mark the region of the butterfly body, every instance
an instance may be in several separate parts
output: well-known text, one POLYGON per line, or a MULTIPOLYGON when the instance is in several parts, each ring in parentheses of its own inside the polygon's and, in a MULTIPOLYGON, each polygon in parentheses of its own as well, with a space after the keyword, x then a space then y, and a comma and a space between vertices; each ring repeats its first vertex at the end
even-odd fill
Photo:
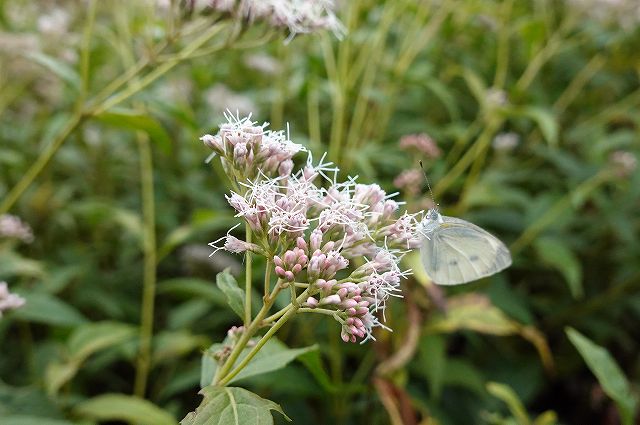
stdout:
POLYGON ((443 285, 453 285, 465 283, 495 274, 511 265, 511 256, 506 246, 498 239, 483 229, 465 220, 441 215, 437 209, 430 209, 421 223, 419 232, 422 237, 421 252, 422 262, 428 275, 435 283, 443 285))

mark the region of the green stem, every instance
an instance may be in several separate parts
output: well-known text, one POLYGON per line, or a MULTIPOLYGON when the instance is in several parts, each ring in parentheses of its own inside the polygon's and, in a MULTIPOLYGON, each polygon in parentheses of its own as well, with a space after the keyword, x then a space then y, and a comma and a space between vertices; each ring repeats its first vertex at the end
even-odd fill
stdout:
POLYGON ((133 84, 97 106, 93 112, 93 115, 98 115, 132 96, 152 83, 172 69, 184 59, 188 57, 213 37, 222 29, 222 25, 213 25, 210 29, 194 40, 188 45, 178 54, 164 63, 141 79, 135 84, 133 84))
POLYGON ((218 385, 223 386, 227 384, 232 379, 246 366, 273 335, 297 312, 298 307, 293 307, 284 314, 267 332, 252 349, 234 369, 221 379, 218 381, 218 385))
POLYGON ((46 166, 67 138, 77 127, 84 119, 82 113, 78 111, 71 117, 65 126, 52 143, 48 145, 36 160, 18 182, 10 191, 2 201, 0 205, 0 215, 8 212, 15 203, 29 187, 46 166))
POLYGON ((272 322, 278 319, 282 316, 293 307, 290 303, 289 305, 288 305, 272 315, 263 319, 263 324, 267 325, 272 322))
MULTIPOLYGON (((245 262, 246 266, 245 271, 245 311, 244 324, 247 328, 251 322, 252 300, 252 256, 250 251, 246 251, 245 262)), ((246 237, 246 242, 251 244, 252 240, 252 233, 249 225, 247 222, 245 231, 246 237)))
POLYGON ((336 316, 337 312, 334 310, 325 309, 321 308, 309 308, 303 307, 298 309, 299 314, 300 313, 314 313, 327 315, 332 316, 336 316))
POLYGON ((277 284, 270 296, 265 296, 263 306, 249 326, 245 328, 245 330, 240 338, 232 350, 229 356, 222 366, 218 368, 215 375, 212 383, 214 384, 218 382, 220 377, 225 376, 229 371, 240 355, 255 332, 261 327, 263 319, 266 316, 281 288, 280 284, 277 284))
POLYGON ((269 258, 267 258, 265 268, 264 289, 264 295, 265 297, 269 295, 270 291, 271 266, 271 262, 269 258))
MULTIPOLYGON (((101 95, 107 97, 103 102, 84 111, 78 109, 69 119, 63 129, 54 140, 40 155, 29 169, 5 197, 0 205, 0 214, 8 212, 15 203, 31 185, 35 179, 45 168, 64 142, 86 117, 97 115, 127 99, 150 84, 170 70, 179 63, 183 55, 181 55, 175 59, 162 65, 140 80, 138 84, 132 85, 109 99, 110 93, 103 91, 101 95)), ((221 26, 215 25, 208 31, 181 50, 183 54, 191 53, 204 44, 220 30, 221 26)), ((146 65, 146 60, 142 60, 128 72, 108 86, 115 90, 121 85, 134 78, 146 65)))
POLYGON ((137 136, 141 170, 141 183, 143 218, 143 233, 144 271, 143 292, 141 316, 140 345, 136 367, 136 373, 134 385, 134 394, 144 399, 150 366, 154 311, 156 284, 156 249, 155 226, 155 206, 153 180, 153 166, 151 149, 148 136, 141 133, 137 136))
POLYGON ((602 171, 583 182, 572 191, 560 199, 540 217, 527 228, 515 242, 510 246, 511 252, 514 256, 530 243, 549 225, 560 215, 574 204, 580 205, 586 198, 591 193, 602 184, 609 180, 610 176, 606 171, 602 171))

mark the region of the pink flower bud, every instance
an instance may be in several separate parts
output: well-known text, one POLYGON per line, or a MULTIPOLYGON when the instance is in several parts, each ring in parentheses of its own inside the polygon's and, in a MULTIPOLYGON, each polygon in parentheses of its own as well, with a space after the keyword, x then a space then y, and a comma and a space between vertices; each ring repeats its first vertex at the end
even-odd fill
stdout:
POLYGON ((294 165, 292 160, 288 159, 280 163, 278 170, 279 175, 283 177, 291 174, 294 165))
POLYGON ((306 254, 307 250, 307 244, 305 240, 301 237, 298 237, 296 240, 296 246, 300 249, 304 251, 306 254))
POLYGON ((273 259, 274 264, 279 267, 283 267, 284 265, 282 260, 279 256, 275 255, 273 259))
POLYGON ((342 306, 346 308, 352 308, 356 306, 357 306, 358 303, 354 300, 352 299, 348 299, 342 302, 342 306))
POLYGON ((301 272, 302 268, 303 267, 299 264, 295 264, 292 269, 291 271, 295 274, 297 274, 301 272))
POLYGON ((291 282, 295 280, 295 278, 294 274, 290 271, 286 271, 284 274, 284 279, 291 282))
POLYGON ((313 251, 315 256, 315 251, 319 250, 319 249, 321 245, 323 236, 322 232, 318 229, 315 229, 311 234, 309 240, 310 238, 310 250, 308 251, 313 251))
POLYGON ((291 251, 287 251, 284 255, 284 261, 287 266, 290 266, 296 262, 296 257, 295 253, 291 251))
POLYGON ((275 269, 276 274, 280 277, 283 278, 285 278, 285 271, 282 267, 278 266, 276 266, 275 269))
POLYGON ((306 301, 306 305, 310 308, 314 308, 318 306, 318 300, 313 297, 309 297, 306 301))
POLYGON ((334 294, 320 300, 320 304, 330 304, 335 305, 341 303, 341 301, 342 301, 338 295, 334 294))

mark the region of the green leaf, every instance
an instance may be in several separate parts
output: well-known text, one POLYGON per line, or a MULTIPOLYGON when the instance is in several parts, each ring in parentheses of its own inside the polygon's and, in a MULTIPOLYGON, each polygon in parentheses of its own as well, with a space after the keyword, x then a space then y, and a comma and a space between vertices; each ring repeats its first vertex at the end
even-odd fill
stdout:
POLYGON ((201 364, 200 387, 204 388, 212 384, 216 371, 217 371, 218 363, 215 357, 215 353, 219 352, 225 345, 221 343, 217 343, 210 346, 203 354, 201 360, 201 364))
POLYGON ((636 410, 638 401, 631 391, 630 384, 618 365, 606 349, 596 344, 574 329, 569 327, 564 330, 573 344, 596 377, 605 393, 615 401, 624 425, 632 425, 636 410))
POLYGON ((330 393, 334 393, 338 391, 338 387, 334 384, 323 365, 321 355, 319 350, 313 350, 304 353, 298 356, 298 360, 303 363, 316 380, 322 387, 326 391, 330 393))
POLYGON ((236 314, 242 319, 244 319, 244 300, 245 294, 244 290, 239 287, 237 282, 234 277, 230 273, 228 268, 217 274, 216 281, 217 285, 226 296, 229 305, 236 314))
POLYGON ((41 263, 37 261, 23 257, 11 251, 0 252, 0 270, 1 274, 0 277, 5 278, 12 276, 30 277, 41 278, 45 275, 44 269, 41 263))
POLYGON ((73 69, 66 64, 50 56, 40 52, 31 52, 24 56, 38 64, 41 65, 66 82, 75 90, 79 91, 81 82, 79 74, 73 69))
MULTIPOLYGON (((235 382, 242 379, 261 374, 274 371, 282 368, 301 355, 317 350, 317 345, 310 346, 296 349, 290 349, 285 344, 272 337, 260 350, 240 373, 233 378, 230 382, 235 382)), ((216 372, 218 364, 214 357, 215 353, 220 351, 226 344, 217 343, 213 345, 203 353, 202 362, 201 387, 203 387, 211 383, 216 372)), ((245 348, 237 360, 234 366, 241 362, 252 348, 245 348)))
POLYGON ((27 321, 40 323, 53 326, 75 326, 83 324, 87 322, 86 318, 73 307, 53 295, 45 293, 25 293, 20 295, 25 297, 26 303, 22 308, 16 310, 13 314, 14 317, 27 321))
POLYGON ((97 322, 84 325, 76 329, 71 336, 68 342, 69 356, 75 360, 83 361, 92 354, 123 342, 134 337, 136 333, 136 328, 128 324, 113 322, 97 322))
POLYGON ((582 282, 582 267, 580 261, 566 245, 560 239, 546 237, 537 239, 534 244, 537 254, 544 263, 556 269, 562 274, 568 285, 571 293, 574 299, 582 298, 584 294, 582 282))
POLYGON ((102 122, 121 128, 144 131, 148 134, 152 141, 156 143, 164 154, 170 155, 172 151, 172 145, 171 138, 162 125, 154 118, 150 115, 135 111, 126 109, 115 108, 101 114, 97 117, 102 122))
POLYGON ((95 353, 115 345, 120 344, 134 337, 136 333, 136 328, 132 326, 125 324, 113 322, 99 322, 97 323, 90 323, 79 327, 72 334, 67 344, 68 352, 68 360, 63 362, 56 361, 49 364, 46 371, 46 385, 48 394, 56 394, 61 387, 75 376, 82 365, 88 357, 95 353))
POLYGON ((65 421, 67 420, 50 419, 42 417, 22 415, 11 415, 13 416, 3 417, 2 420, 2 425, 74 425, 73 422, 65 421))
POLYGON ((445 339, 437 335, 427 335, 422 337, 419 348, 420 355, 419 357, 420 367, 423 368, 424 372, 429 379, 429 386, 432 397, 437 401, 441 394, 447 367, 446 350, 445 339))
POLYGON ((218 305, 226 305, 226 297, 213 283, 207 280, 195 278, 173 278, 158 283, 158 293, 183 296, 193 298, 209 300, 218 305))
POLYGON ((279 412, 289 421, 291 421, 279 405, 242 388, 234 387, 224 387, 208 386, 199 392, 205 398, 195 412, 189 413, 180 423, 184 425, 273 425, 272 410, 279 412))
POLYGON ((495 382, 489 382, 486 386, 489 393, 506 403, 511 413, 519 425, 528 425, 531 423, 525 408, 517 395, 509 386, 495 382))
POLYGON ((152 363, 155 365, 182 357, 197 349, 201 349, 208 344, 208 340, 205 336, 192 334, 188 331, 165 331, 157 334, 154 338, 153 345, 152 363))
POLYGON ((488 334, 499 335, 510 335, 518 332, 518 327, 517 323, 506 316, 502 311, 491 304, 487 297, 477 294, 467 294, 450 299, 448 305, 447 314, 431 321, 427 328, 430 332, 444 332, 448 333, 460 330, 465 329, 488 334))
POLYGON ((171 414, 150 402, 134 396, 119 394, 104 394, 80 403, 74 407, 74 413, 79 416, 101 421, 114 421, 119 420, 134 424, 145 425, 175 425, 177 422, 171 414))
POLYGON ((552 112, 544 108, 532 106, 522 107, 524 108, 511 109, 511 111, 514 115, 527 117, 534 121, 540 130, 544 138, 550 146, 558 146, 558 124, 552 112))
MULTIPOLYGON (((235 382, 241 379, 277 370, 282 368, 301 355, 318 349, 317 345, 294 349, 289 348, 283 343, 273 338, 269 340, 242 371, 229 382, 235 382)), ((245 356, 244 351, 238 360, 241 361, 245 356)))

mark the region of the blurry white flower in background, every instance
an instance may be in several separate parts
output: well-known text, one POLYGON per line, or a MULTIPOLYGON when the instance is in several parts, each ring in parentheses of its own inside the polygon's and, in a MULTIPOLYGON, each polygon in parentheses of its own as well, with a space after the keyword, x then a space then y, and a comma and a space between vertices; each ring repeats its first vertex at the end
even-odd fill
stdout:
POLYGON ((497 151, 503 151, 501 152, 509 151, 513 150, 519 143, 519 134, 512 132, 505 132, 503 133, 499 133, 494 139, 492 143, 492 147, 497 151))
POLYGON ((321 30, 329 30, 339 37, 345 34, 345 28, 334 14, 335 4, 333 0, 214 0, 203 1, 192 1, 192 10, 212 9, 222 13, 229 13, 237 17, 251 22, 258 21, 263 21, 276 28, 288 28, 292 36, 302 33, 309 33, 321 30))
POLYGON ((245 65, 249 68, 260 72, 269 75, 273 75, 277 74, 281 71, 282 67, 281 63, 276 59, 268 54, 260 53, 256 53, 245 56, 244 61, 245 65))
POLYGON ((632 31, 640 25, 640 0, 569 0, 568 5, 577 9, 597 21, 614 24, 622 28, 627 31, 632 31))
POLYGON ((26 303, 25 299, 16 294, 10 293, 6 282, 2 281, 0 284, 0 318, 2 317, 2 313, 7 310, 20 308, 26 303))
POLYGON ((16 239, 26 243, 31 243, 34 238, 32 231, 29 225, 25 223, 17 216, 9 214, 0 215, 0 238, 12 239, 16 239))
POLYGON ((71 20, 69 13, 65 9, 59 8, 55 8, 47 13, 40 15, 37 20, 37 28, 40 33, 48 37, 52 36, 59 37, 68 33, 71 20))
POLYGON ((221 115, 228 109, 234 113, 239 112, 240 115, 247 115, 253 112, 254 117, 260 115, 259 109, 250 97, 233 91, 223 84, 216 84, 207 90, 204 94, 204 98, 212 114, 221 115))

